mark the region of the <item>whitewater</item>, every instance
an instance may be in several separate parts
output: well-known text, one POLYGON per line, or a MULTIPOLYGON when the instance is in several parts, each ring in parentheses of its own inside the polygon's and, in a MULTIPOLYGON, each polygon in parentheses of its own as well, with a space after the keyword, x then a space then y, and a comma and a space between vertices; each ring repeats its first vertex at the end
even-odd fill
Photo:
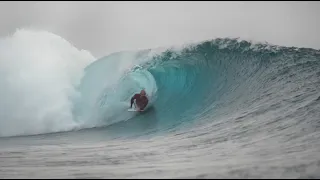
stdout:
POLYGON ((320 50, 308 48, 287 47, 228 38, 221 38, 180 46, 117 52, 96 59, 89 51, 77 49, 74 45, 56 34, 44 31, 19 28, 16 32, 0 39, 0 178, 7 178, 320 178, 320 172, 320 50), (130 98, 144 88, 149 98, 149 103, 144 113, 126 111, 130 106, 130 98))

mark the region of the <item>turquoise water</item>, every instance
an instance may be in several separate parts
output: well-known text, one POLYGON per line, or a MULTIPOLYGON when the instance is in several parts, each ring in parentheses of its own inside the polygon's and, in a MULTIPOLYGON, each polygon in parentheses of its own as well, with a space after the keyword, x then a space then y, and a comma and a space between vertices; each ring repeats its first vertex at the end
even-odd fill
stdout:
MULTIPOLYGON (((319 69, 319 56, 314 50, 306 49, 296 49, 281 47, 274 47, 262 44, 252 44, 248 42, 229 39, 218 39, 190 46, 179 50, 172 50, 168 49, 163 52, 150 56, 150 51, 130 52, 120 52, 100 59, 86 68, 86 73, 79 88, 83 97, 76 102, 75 114, 79 115, 79 119, 89 124, 98 119, 99 126, 108 125, 127 120, 136 121, 146 119, 156 119, 157 125, 148 131, 160 132, 170 128, 199 123, 203 121, 210 123, 214 122, 216 117, 227 116, 234 114, 248 114, 247 111, 255 109, 264 101, 283 101, 279 91, 289 88, 289 92, 293 91, 297 93, 301 85, 309 84, 311 88, 316 89, 319 69), (150 110, 144 113, 125 112, 128 108, 130 99, 134 93, 138 93, 142 89, 146 90, 151 102, 148 106, 150 110), (307 81, 302 80, 308 76, 312 78, 307 81), (308 71, 312 67, 312 74, 308 71), (122 66, 126 63, 130 65, 122 66)), ((148 132, 138 131, 143 134, 148 132)))

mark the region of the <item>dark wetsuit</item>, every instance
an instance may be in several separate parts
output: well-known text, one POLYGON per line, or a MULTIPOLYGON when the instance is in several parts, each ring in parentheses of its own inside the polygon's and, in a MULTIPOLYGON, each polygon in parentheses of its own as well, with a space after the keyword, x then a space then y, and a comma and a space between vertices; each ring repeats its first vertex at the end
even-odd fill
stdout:
POLYGON ((133 103, 134 103, 134 100, 136 100, 136 102, 137 106, 141 109, 139 110, 142 110, 147 106, 148 102, 148 98, 146 96, 142 96, 139 94, 135 94, 131 99, 131 108, 133 103))

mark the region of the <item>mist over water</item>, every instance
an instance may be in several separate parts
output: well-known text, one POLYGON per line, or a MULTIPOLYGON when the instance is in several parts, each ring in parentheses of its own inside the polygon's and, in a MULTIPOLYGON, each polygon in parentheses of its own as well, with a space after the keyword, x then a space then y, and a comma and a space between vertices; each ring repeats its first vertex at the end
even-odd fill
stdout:
POLYGON ((70 102, 70 98, 78 96, 75 90, 75 86, 79 84, 82 76, 84 67, 95 59, 89 52, 77 49, 64 39, 54 34, 44 31, 26 30, 22 29, 17 31, 11 36, 0 39, 0 72, 1 76, 0 81, 1 86, 0 93, 1 102, 0 103, 1 110, 0 117, 0 136, 6 136, 43 133, 70 130, 78 126, 73 120, 72 108, 73 104, 70 102))

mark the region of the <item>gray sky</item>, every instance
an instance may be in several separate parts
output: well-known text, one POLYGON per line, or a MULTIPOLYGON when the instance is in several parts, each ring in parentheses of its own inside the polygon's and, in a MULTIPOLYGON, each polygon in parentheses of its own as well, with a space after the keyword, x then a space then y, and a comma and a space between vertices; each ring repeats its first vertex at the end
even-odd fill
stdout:
POLYGON ((267 41, 273 44, 289 46, 308 47, 320 49, 320 2, 314 2, 191 2, 68 2, 42 2, 0 2, 0 37, 6 36, 17 28, 33 27, 52 32, 64 38, 74 44, 77 48, 89 50, 94 56, 99 57, 116 51, 151 48, 211 39, 218 37, 239 37, 243 39, 259 41, 267 41))

